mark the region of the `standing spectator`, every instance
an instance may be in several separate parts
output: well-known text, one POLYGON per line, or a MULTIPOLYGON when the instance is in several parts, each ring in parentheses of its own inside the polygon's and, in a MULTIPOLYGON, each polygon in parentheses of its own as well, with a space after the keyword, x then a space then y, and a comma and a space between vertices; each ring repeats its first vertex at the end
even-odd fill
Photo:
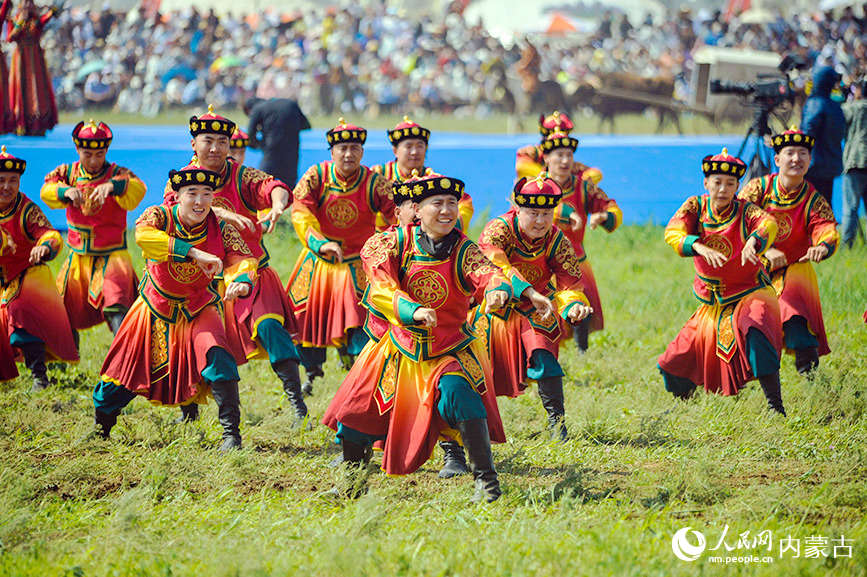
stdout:
POLYGON ((843 153, 843 162, 844 166, 843 187, 842 241, 847 247, 852 248, 859 226, 858 220, 859 206, 863 200, 867 206, 867 139, 867 100, 865 100, 865 90, 867 90, 867 79, 862 79, 854 88, 854 101, 843 105, 843 110, 847 124, 846 141, 843 153))
POLYGON ((846 129, 846 121, 840 104, 831 98, 831 92, 841 78, 832 67, 825 66, 818 69, 813 76, 813 92, 805 102, 802 113, 802 131, 815 139, 815 145, 812 152, 812 162, 805 177, 831 205, 834 179, 843 172, 842 151, 842 142, 846 129))
POLYGON ((250 148, 263 149, 263 158, 259 168, 281 180, 291 187, 297 184, 297 169, 299 153, 299 132, 311 128, 308 120, 294 100, 288 99, 272 99, 267 101, 257 98, 251 98, 244 102, 244 111, 250 118, 248 133, 250 148))
POLYGON ((15 131, 20 135, 42 135, 57 124, 58 114, 50 76, 40 41, 45 27, 58 8, 52 6, 42 13, 32 0, 23 0, 14 18, 7 23, 7 42, 15 42, 9 73, 9 86, 10 106, 14 117, 15 131))

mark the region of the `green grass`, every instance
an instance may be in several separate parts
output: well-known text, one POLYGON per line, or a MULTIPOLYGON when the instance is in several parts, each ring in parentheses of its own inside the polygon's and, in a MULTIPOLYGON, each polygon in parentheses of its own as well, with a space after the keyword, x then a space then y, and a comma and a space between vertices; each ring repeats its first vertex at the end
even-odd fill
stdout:
MULTIPOLYGON (((474 133, 506 133, 510 131, 537 132, 538 116, 530 115, 520 119, 521 127, 511 125, 505 115, 498 113, 485 118, 466 117, 437 113, 429 115, 411 115, 413 119, 436 131, 452 131, 474 133)), ((91 117, 112 124, 186 125, 191 115, 205 113, 205 109, 192 108, 166 111, 152 119, 138 115, 94 109, 87 110, 82 114, 60 112, 60 122, 72 124, 91 117)), ((749 123, 727 123, 717 126, 703 115, 684 113, 681 117, 681 126, 684 134, 744 134, 749 123)), ((617 116, 615 130, 619 134, 652 134, 656 132, 657 120, 655 115, 630 115, 617 116)), ((380 130, 391 129, 402 120, 403 114, 383 114, 373 118, 357 113, 344 115, 347 121, 360 124, 369 130, 380 130)), ((578 133, 595 133, 599 131, 599 121, 596 115, 586 116, 574 116, 578 133)), ((332 116, 308 115, 311 125, 317 129, 330 129, 335 125, 340 113, 336 113, 332 116)), ((239 123, 243 130, 247 128, 247 118, 241 110, 226 110, 216 110, 216 112, 239 123)), ((663 134, 676 134, 675 128, 668 123, 663 130, 663 134)), ((610 130, 606 123, 604 131, 610 130)))
MULTIPOLYGON (((839 254, 817 267, 831 347, 814 382, 799 378, 787 357, 781 374, 788 419, 770 414, 756 384, 734 399, 702 394, 690 402, 676 402, 664 392, 655 361, 697 305, 691 294, 691 261, 677 257, 663 241, 660 226, 626 226, 612 234, 590 232, 587 242, 605 306, 606 331, 592 335, 590 353, 580 358, 570 342, 560 355, 567 373, 566 406, 572 440, 562 445, 548 443, 542 434, 545 413, 535 392, 499 403, 510 441, 493 449, 505 494, 492 505, 470 506, 471 480, 467 477, 444 481, 436 477, 441 453, 414 475, 391 479, 374 472, 368 493, 356 501, 335 501, 322 496, 340 474, 326 466, 337 452, 330 432, 320 425, 310 431, 290 431, 289 410, 274 374, 262 361, 242 368, 243 451, 223 456, 215 449, 221 439, 213 402, 194 425, 172 426, 177 411, 153 408, 139 398, 128 407, 109 441, 80 441, 91 428, 91 392, 111 336, 104 327, 83 334, 83 362, 65 373, 51 372, 61 382, 44 393, 30 396, 27 377, 0 385, 0 575, 324 575, 547 576, 572 575, 867 575, 867 403, 867 332, 862 321, 864 246, 839 254), (671 551, 671 536, 687 525, 703 533, 712 548, 728 524, 727 544, 734 545, 740 532, 773 531, 773 564, 710 563, 708 550, 694 563, 679 561, 671 551), (805 540, 813 536, 854 539, 852 559, 804 559, 805 540), (789 535, 802 541, 800 559, 780 558, 778 540, 789 535)), ((300 248, 288 225, 269 241, 275 268, 285 279, 300 248)), ((343 376, 332 353, 324 379, 309 402, 313 415, 321 415, 343 376)), ((722 555, 746 555, 752 551, 736 550, 722 555)))

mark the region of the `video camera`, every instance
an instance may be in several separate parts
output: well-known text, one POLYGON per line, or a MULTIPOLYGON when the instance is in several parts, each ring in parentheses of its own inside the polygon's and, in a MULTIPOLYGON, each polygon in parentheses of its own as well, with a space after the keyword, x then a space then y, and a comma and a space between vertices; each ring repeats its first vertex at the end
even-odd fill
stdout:
POLYGON ((809 68, 807 63, 802 57, 790 54, 785 56, 778 67, 779 73, 773 74, 759 74, 755 82, 743 82, 714 79, 710 81, 710 92, 717 94, 733 94, 747 97, 750 105, 765 110, 772 110, 786 101, 792 101, 793 93, 788 74, 791 70, 809 68))

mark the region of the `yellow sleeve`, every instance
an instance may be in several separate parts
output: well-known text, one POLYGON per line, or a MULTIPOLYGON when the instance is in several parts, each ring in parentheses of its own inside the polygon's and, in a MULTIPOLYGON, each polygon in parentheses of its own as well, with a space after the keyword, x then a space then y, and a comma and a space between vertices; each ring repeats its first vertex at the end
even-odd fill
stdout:
POLYGON ((5 256, 9 253, 11 253, 10 246, 8 243, 9 236, 5 232, 3 229, 0 229, 0 256, 5 256))
POLYGON ((68 203, 64 196, 65 191, 72 187, 67 184, 67 180, 69 169, 69 165, 64 164, 59 166, 52 171, 45 177, 45 181, 40 191, 40 197, 49 208, 56 209, 66 208, 68 203))
POLYGON ((165 208, 160 206, 151 206, 136 220, 135 233, 136 242, 142 250, 144 259, 160 262, 164 262, 172 258, 178 261, 184 260, 191 246, 189 244, 169 236, 165 230, 168 222, 165 208), (177 240, 178 246, 175 245, 177 240))
POLYGON ((459 229, 465 233, 468 231, 470 223, 474 213, 474 208, 471 196, 465 192, 464 192, 459 202, 459 229))
POLYGON ((416 310, 423 305, 411 299, 407 293, 401 289, 398 279, 399 275, 398 250, 398 235, 403 233, 398 229, 372 235, 365 244, 361 252, 362 263, 369 282, 364 298, 364 305, 378 313, 392 324, 402 326, 415 324, 413 317, 416 310))
POLYGON ((699 201, 697 197, 689 197, 670 220, 665 230, 664 236, 665 242, 671 246, 679 256, 690 257, 697 255, 692 248, 694 243, 699 240, 698 229, 697 225, 700 211, 699 201))
POLYGON ((302 243, 310 250, 315 253, 327 240, 321 232, 320 224, 314 212, 318 205, 318 201, 321 185, 320 165, 314 165, 306 172, 296 186, 293 192, 294 201, 291 206, 291 220, 298 236, 302 243))
POLYGON ((125 210, 130 211, 134 210, 145 196, 146 190, 146 186, 144 182, 127 169, 122 167, 118 167, 117 172, 112 176, 111 181, 114 188, 112 194, 115 198, 119 206, 125 210))

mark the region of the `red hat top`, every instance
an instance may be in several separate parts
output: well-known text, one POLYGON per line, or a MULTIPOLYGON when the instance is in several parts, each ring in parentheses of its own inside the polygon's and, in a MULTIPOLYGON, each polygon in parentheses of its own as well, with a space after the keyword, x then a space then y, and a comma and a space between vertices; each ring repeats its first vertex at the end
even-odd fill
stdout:
POLYGON ((230 148, 236 149, 240 149, 245 148, 249 146, 249 136, 245 132, 240 129, 236 127, 230 139, 230 148))
POLYGON ((568 133, 574 128, 574 125, 570 118, 565 114, 555 110, 551 115, 545 116, 540 114, 539 126, 539 130, 543 137, 546 137, 554 131, 568 133))
POLYGON ((213 105, 209 105, 207 113, 200 116, 192 116, 189 121, 190 132, 193 137, 206 133, 222 135, 231 138, 236 126, 234 122, 224 117, 214 113, 213 105))
POLYGON ((404 116, 403 121, 398 124, 394 130, 387 131, 389 140, 396 147, 401 141, 411 139, 418 139, 423 141, 427 145, 430 135, 430 130, 425 128, 414 122, 408 116, 404 116))
POLYGON ((347 124, 341 116, 336 126, 327 132, 326 137, 330 148, 337 144, 348 143, 358 143, 362 145, 365 143, 367 134, 366 129, 352 124, 347 124))
POLYGON ((739 180, 743 177, 746 172, 747 166, 740 158, 730 155, 727 149, 723 148, 721 153, 716 155, 709 155, 703 158, 702 163, 702 170, 706 177, 714 174, 729 175, 734 176, 739 180))
POLYGON ((543 172, 533 179, 528 179, 524 177, 518 180, 513 187, 513 200, 516 205, 520 207, 531 208, 550 209, 556 207, 562 197, 562 190, 555 180, 550 178, 543 172))
POLYGON ((72 139, 76 146, 85 149, 101 149, 108 148, 112 140, 113 136, 112 132, 108 125, 103 122, 96 123, 91 118, 87 123, 83 122, 79 122, 74 128, 72 132, 72 139))
POLYGON ((26 166, 26 161, 15 157, 7 153, 5 144, 0 147, 0 172, 13 172, 21 175, 25 170, 26 166))

